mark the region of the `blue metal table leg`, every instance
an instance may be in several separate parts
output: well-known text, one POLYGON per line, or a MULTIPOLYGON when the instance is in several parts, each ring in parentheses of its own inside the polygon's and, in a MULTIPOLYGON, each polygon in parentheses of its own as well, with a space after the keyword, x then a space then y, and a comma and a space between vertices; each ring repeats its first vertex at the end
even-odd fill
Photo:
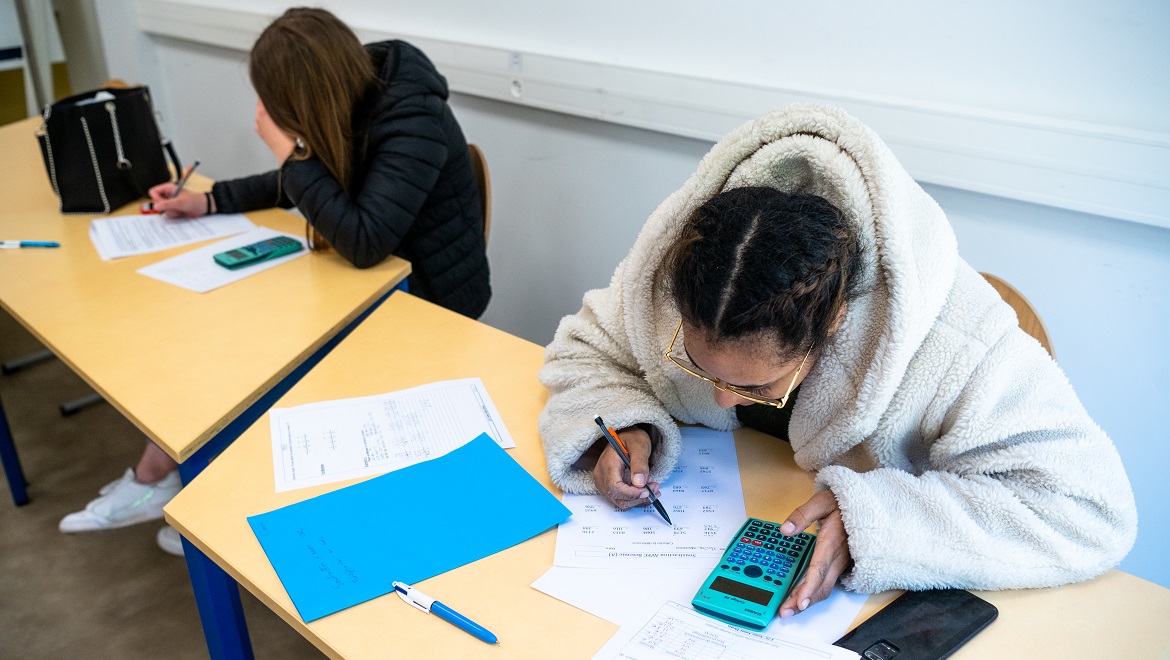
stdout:
MULTIPOLYGON (((251 660, 253 654, 240 598, 238 583, 213 561, 183 537, 183 547, 210 655, 213 660, 251 660)), ((392 291, 378 300, 234 420, 179 466, 180 475, 184 484, 190 483, 217 456, 258 419, 282 396, 356 327, 395 290, 409 291, 405 280, 392 291)))
MULTIPOLYGON (((187 565, 211 660, 250 660, 254 658, 237 582, 207 556, 184 537, 182 540, 185 560, 187 565)), ((208 464, 207 457, 197 455, 180 465, 180 473, 185 485, 208 464)))
POLYGON ((10 429, 3 408, 2 402, 0 402, 0 456, 14 503, 18 506, 26 504, 29 500, 26 488, 26 481, 14 444, 10 429))

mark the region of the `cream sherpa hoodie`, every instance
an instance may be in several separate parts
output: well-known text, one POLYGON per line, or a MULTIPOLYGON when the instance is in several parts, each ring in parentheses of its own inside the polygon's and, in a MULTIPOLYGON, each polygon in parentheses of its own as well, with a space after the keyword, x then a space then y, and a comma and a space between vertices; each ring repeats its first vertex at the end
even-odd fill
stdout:
POLYGON ((1037 342, 1019 330, 1013 311, 957 253, 954 235, 941 209, 914 181, 876 134, 837 108, 795 104, 741 126, 714 146, 691 178, 653 213, 607 288, 586 293, 581 311, 562 320, 539 375, 551 394, 538 423, 553 481, 568 492, 596 492, 590 473, 571 466, 598 437, 592 417, 599 414, 618 429, 645 422, 656 428, 656 448, 651 460, 652 479, 665 480, 680 454, 679 422, 727 430, 739 425, 733 411, 715 405, 710 385, 679 370, 661 357, 680 315, 663 290, 659 270, 664 251, 678 233, 682 219, 720 190, 758 184, 824 196, 858 226, 865 258, 863 296, 851 302, 844 323, 804 381, 788 429, 798 466, 816 473, 816 487, 831 489, 839 503, 855 565, 842 579, 848 589, 865 592, 946 587, 997 589, 1051 586, 1090 578, 1115 565, 1130 549, 1137 533, 1133 494, 1115 448, 1082 407, 1061 370, 1037 342))

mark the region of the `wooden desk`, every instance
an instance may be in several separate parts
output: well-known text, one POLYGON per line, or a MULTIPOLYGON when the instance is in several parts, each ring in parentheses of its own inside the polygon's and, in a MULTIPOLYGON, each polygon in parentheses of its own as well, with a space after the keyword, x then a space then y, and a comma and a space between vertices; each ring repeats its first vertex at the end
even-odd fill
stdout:
MULTIPOLYGON (((403 287, 411 265, 395 257, 365 271, 356 269, 333 252, 310 255, 202 295, 136 273, 139 268, 189 250, 195 246, 102 262, 87 233, 92 216, 62 216, 43 166, 34 131, 40 120, 36 118, 0 127, 0 185, 4 191, 0 214, 0 238, 59 241, 61 248, 5 250, 0 255, 0 305, 176 461, 186 484, 321 358, 396 286, 403 287)), ((186 555, 208 635, 218 628, 208 614, 239 607, 238 591, 217 566, 193 550, 186 555)), ((6 421, 0 406, 0 454, 16 504, 27 502, 24 480, 6 421)), ((304 221, 280 209, 248 214, 254 223, 293 233, 303 232, 304 221)), ((210 188, 210 180, 195 176, 188 186, 198 191, 210 188)), ((136 203, 115 211, 115 215, 138 213, 136 203)))
MULTIPOLYGON (((501 643, 493 648, 461 633, 436 617, 424 616, 390 594, 307 624, 303 623, 245 520, 247 516, 275 509, 354 482, 275 493, 268 423, 261 419, 164 509, 168 521, 237 580, 329 656, 351 658, 416 657, 591 657, 616 630, 615 626, 528 587, 552 565, 556 532, 551 530, 513 548, 421 583, 423 592, 439 597, 499 636, 501 643)), ((543 348, 397 292, 279 402, 280 407, 381 393, 451 378, 481 376, 516 443, 508 453, 553 493, 535 422, 547 396, 536 375, 543 362, 543 348)), ((1094 582, 1057 589, 980 594, 1001 608, 1000 619, 962 651, 959 657, 1154 657, 1169 653, 1170 646, 1158 629, 1170 616, 1170 591, 1115 570, 1094 582)), ((812 493, 812 477, 795 466, 789 445, 751 430, 735 433, 748 514, 780 520, 812 493)), ((896 595, 892 592, 871 597, 858 620, 866 618, 896 595)))
MULTIPOLYGON (((310 255, 206 294, 194 293, 136 273, 139 268, 193 249, 193 245, 103 263, 87 236, 92 216, 62 216, 43 167, 33 132, 40 120, 35 118, 0 128, 0 181, 5 191, 0 209, 0 237, 60 241, 62 248, 6 250, 0 256, 0 305, 176 461, 183 462, 274 385, 408 275, 410 264, 395 257, 367 270, 355 269, 334 252, 310 255)), ((304 220, 275 208, 247 215, 257 224, 296 234, 303 233, 304 220)), ((191 189, 209 190, 210 180, 193 176, 191 189)), ((137 202, 113 214, 138 213, 137 202)))

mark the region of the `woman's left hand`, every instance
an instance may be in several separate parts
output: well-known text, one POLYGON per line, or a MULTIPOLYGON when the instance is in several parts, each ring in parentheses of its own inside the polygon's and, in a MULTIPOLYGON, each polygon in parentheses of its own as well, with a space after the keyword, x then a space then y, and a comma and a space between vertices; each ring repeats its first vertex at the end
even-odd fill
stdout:
POLYGON ((283 164, 293 152, 296 146, 295 139, 277 127, 267 112, 262 102, 258 100, 256 108, 256 131, 277 158, 279 162, 283 164))
POLYGON ((811 604, 822 601, 828 597, 841 574, 847 570, 852 562, 846 532, 836 498, 830 490, 823 490, 812 496, 807 502, 792 513, 781 527, 781 533, 789 537, 800 532, 816 521, 820 524, 815 547, 803 581, 791 593, 789 597, 780 607, 780 617, 787 618, 808 608, 811 604))

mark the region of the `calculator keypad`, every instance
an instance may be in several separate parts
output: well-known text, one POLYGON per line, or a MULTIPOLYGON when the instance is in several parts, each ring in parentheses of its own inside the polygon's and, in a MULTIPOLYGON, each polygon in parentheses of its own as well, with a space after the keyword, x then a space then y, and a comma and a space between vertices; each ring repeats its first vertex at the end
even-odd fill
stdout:
POLYGON ((786 537, 779 532, 779 526, 753 519, 746 526, 738 540, 726 554, 720 568, 725 570, 729 569, 746 577, 779 584, 788 576, 794 564, 808 545, 811 535, 803 532, 792 537, 786 537))

